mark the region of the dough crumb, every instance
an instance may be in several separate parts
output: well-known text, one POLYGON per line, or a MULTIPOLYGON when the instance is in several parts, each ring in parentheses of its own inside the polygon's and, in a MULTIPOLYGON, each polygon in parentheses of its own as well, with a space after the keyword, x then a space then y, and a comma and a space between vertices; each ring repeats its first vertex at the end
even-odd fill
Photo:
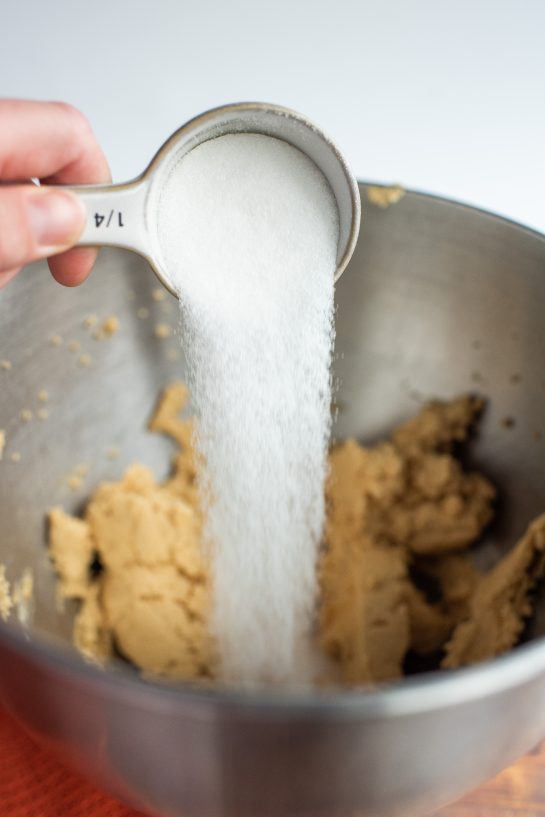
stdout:
POLYGON ((166 293, 164 289, 161 288, 157 288, 152 291, 152 298, 157 302, 159 302, 164 301, 166 297, 166 293))
POLYGON ((85 478, 88 474, 90 469, 89 465, 82 463, 83 464, 76 465, 70 473, 66 477, 64 481, 65 486, 72 491, 78 491, 83 486, 85 478))
POLYGON ((0 564, 0 617, 6 622, 12 610, 13 602, 10 590, 10 585, 6 577, 6 569, 5 565, 0 564))
POLYGON ((3 458, 3 454, 6 442, 6 434, 4 430, 0 428, 0 462, 3 458))
POLYGON ((97 583, 90 587, 83 600, 74 622, 73 639, 75 646, 87 661, 102 666, 113 656, 112 634, 100 601, 101 586, 97 583))
POLYGON ((62 509, 57 507, 51 510, 48 517, 49 527, 48 547, 50 557, 55 567, 58 579, 57 590, 60 597, 65 598, 82 600, 86 597, 91 585, 91 572, 90 568, 93 560, 94 548, 88 524, 84 521, 66 514, 62 509))
POLYGON ((83 368, 89 368, 92 364, 92 359, 91 355, 87 354, 83 354, 79 357, 78 361, 78 365, 83 368))
POLYGON ((49 395, 48 393, 45 389, 41 389, 38 393, 37 398, 38 396, 38 401, 42 403, 47 403, 49 399, 49 395))
POLYGON ((502 418, 500 422, 500 424, 504 429, 509 430, 515 427, 515 420, 514 418, 510 416, 505 416, 507 417, 502 418))
POLYGON ((12 365, 11 361, 6 359, 2 359, 1 361, 0 359, 0 369, 7 371, 9 371, 12 369, 12 365))
POLYGON ((24 570, 20 579, 14 583, 12 596, 18 619, 22 626, 27 627, 31 622, 33 613, 34 591, 34 580, 32 571, 28 568, 24 570))
POLYGON ((171 326, 165 323, 160 323, 155 326, 155 333, 156 337, 160 339, 164 339, 168 338, 172 335, 173 331, 171 326))
POLYGON ((97 315, 93 313, 91 313, 84 319, 83 324, 84 328, 91 328, 97 325, 99 319, 97 315))
POLYGON ((120 326, 120 322, 117 316, 111 315, 105 319, 102 328, 106 335, 111 336, 119 330, 120 326))
POLYGON ((165 389, 160 397, 154 413, 148 427, 150 431, 163 433, 173 438, 183 448, 190 449, 192 443, 191 439, 193 428, 192 422, 181 418, 181 414, 187 405, 189 394, 185 384, 178 382, 174 382, 165 389))
POLYGON ((23 422, 27 423, 31 421, 33 417, 33 412, 29 409, 23 409, 20 413, 20 418, 23 422))
POLYGON ((401 185, 397 184, 398 185, 386 186, 369 186, 367 189, 367 197, 370 203, 383 209, 385 209, 397 203, 406 195, 406 191, 401 185))
POLYGON ((21 453, 17 451, 13 451, 10 456, 10 460, 14 463, 19 463, 21 460, 21 453))
POLYGON ((114 314, 105 319, 101 327, 95 331, 93 337, 98 340, 103 340, 116 334, 120 327, 119 319, 114 314))
POLYGON ((76 353, 76 352, 80 351, 81 347, 81 346, 80 342, 76 340, 71 340, 73 341, 69 341, 68 346, 69 351, 76 353))
POLYGON ((44 421, 48 419, 49 417, 49 411, 45 408, 40 408, 36 413, 37 418, 40 420, 44 421))
POLYGON ((50 337, 50 344, 55 347, 60 347, 63 343, 63 339, 61 335, 55 334, 50 337))

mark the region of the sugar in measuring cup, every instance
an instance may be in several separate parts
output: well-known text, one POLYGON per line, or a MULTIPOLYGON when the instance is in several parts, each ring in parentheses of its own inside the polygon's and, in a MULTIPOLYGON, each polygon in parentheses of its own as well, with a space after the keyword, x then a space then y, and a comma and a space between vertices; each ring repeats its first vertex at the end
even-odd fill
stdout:
POLYGON ((339 216, 339 238, 335 281, 343 272, 355 248, 359 229, 361 205, 357 183, 340 151, 328 137, 304 116, 289 109, 266 103, 249 102, 226 105, 205 112, 183 125, 160 148, 145 171, 134 180, 119 184, 72 186, 64 188, 77 195, 86 208, 87 220, 77 245, 92 246, 115 246, 136 252, 147 260, 160 281, 172 294, 176 294, 162 262, 158 238, 158 205, 161 191, 173 168, 185 154, 204 142, 226 134, 243 133, 256 133, 283 140, 307 155, 317 166, 328 182, 336 200, 339 216))

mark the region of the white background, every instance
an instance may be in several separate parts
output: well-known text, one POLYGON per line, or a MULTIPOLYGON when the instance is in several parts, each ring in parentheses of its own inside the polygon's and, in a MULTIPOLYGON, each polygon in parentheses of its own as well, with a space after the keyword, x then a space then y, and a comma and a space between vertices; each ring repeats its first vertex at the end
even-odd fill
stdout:
POLYGON ((116 181, 139 174, 163 140, 185 120, 213 105, 247 99, 272 101, 301 110, 336 138, 360 178, 397 182, 467 201, 502 213, 545 231, 545 0, 238 0, 0 0, 0 95, 68 100, 85 111, 106 150, 116 181))

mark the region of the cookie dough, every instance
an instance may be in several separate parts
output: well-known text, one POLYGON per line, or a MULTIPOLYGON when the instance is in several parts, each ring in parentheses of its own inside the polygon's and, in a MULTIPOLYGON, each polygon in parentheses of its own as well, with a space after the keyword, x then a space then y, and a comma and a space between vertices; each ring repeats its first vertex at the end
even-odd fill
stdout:
POLYGON ((406 554, 399 548, 393 548, 380 535, 374 536, 365 521, 372 516, 372 507, 378 498, 383 501, 397 494, 401 487, 400 462, 382 449, 376 463, 369 452, 353 440, 349 440, 333 450, 330 456, 330 472, 326 489, 327 514, 325 551, 321 559, 318 572, 320 592, 319 629, 321 647, 339 667, 341 679, 347 683, 361 683, 393 679, 401 674, 403 660, 410 642, 410 626, 406 596, 408 576, 406 554))
POLYGON ((534 520, 521 540, 477 585, 469 601, 467 614, 458 625, 446 647, 446 654, 441 666, 448 668, 459 667, 494 657, 508 650, 516 644, 521 634, 525 621, 531 614, 530 594, 538 581, 545 574, 545 513, 534 520))
POLYGON ((467 616, 470 601, 482 576, 469 554, 458 553, 434 559, 419 559, 417 571, 425 583, 430 581, 435 584, 435 594, 439 596, 441 600, 440 609, 455 622, 459 622, 467 616))
MULTIPOLYGON (((479 538, 492 517, 495 488, 482 474, 465 471, 454 453, 457 445, 467 440, 483 409, 483 402, 467 395, 448 402, 435 401, 394 431, 390 440, 367 448, 350 438, 332 449, 326 491, 327 516, 323 549, 318 566, 317 640, 333 668, 334 679, 350 685, 373 684, 401 678, 412 654, 448 668, 492 657, 516 644, 530 610, 530 593, 545 570, 545 516, 537 520, 514 549, 489 573, 481 576, 466 549, 479 538)), ((144 465, 132 465, 120 481, 100 485, 80 520, 57 508, 50 511, 49 548, 59 578, 58 595, 81 602, 74 626, 74 643, 87 658, 104 663, 118 653, 149 674, 200 681, 217 677, 216 645, 209 629, 212 589, 206 558, 200 548, 202 522, 197 481, 198 461, 192 446, 192 421, 181 416, 189 399, 185 385, 176 382, 165 390, 150 424, 150 430, 169 435, 178 445, 171 476, 160 485, 144 465)))
POLYGON ((382 209, 386 209, 392 205, 397 203, 406 195, 406 191, 401 185, 383 186, 378 186, 372 185, 367 188, 367 197, 369 202, 382 209))
POLYGON ((424 656, 430 655, 441 649, 452 632, 455 620, 438 604, 431 604, 427 599, 424 593, 412 584, 408 582, 406 596, 410 626, 410 649, 419 655, 424 656))
POLYGON ((120 482, 100 484, 82 519, 75 519, 57 508, 50 512, 49 548, 59 579, 59 591, 62 597, 78 599, 82 604, 75 621, 74 642, 88 658, 103 662, 116 651, 146 672, 178 678, 205 678, 212 675, 216 660, 214 643, 208 628, 210 589, 205 560, 200 549, 200 516, 191 445, 191 423, 179 419, 178 414, 184 408, 187 395, 186 388, 176 383, 165 392, 151 424, 152 429, 170 434, 182 447, 176 458, 174 475, 163 485, 158 485, 150 471, 140 464, 129 468, 120 482), (100 573, 93 576, 92 565, 100 565, 100 573))
POLYGON ((418 556, 449 554, 475 541, 491 518, 495 488, 483 477, 474 473, 466 473, 451 452, 454 444, 465 440, 483 407, 481 402, 467 396, 450 402, 434 402, 425 407, 421 413, 395 430, 391 441, 366 449, 351 438, 332 450, 330 457, 330 473, 326 489, 328 515, 325 552, 320 563, 320 638, 323 649, 339 664, 342 678, 349 683, 370 683, 399 678, 409 649, 424 655, 439 650, 451 634, 457 619, 444 604, 432 604, 414 584, 410 572, 418 556))
POLYGON ((8 619, 12 608, 13 603, 10 590, 10 585, 5 574, 6 570, 4 565, 0 565, 0 616, 4 621, 8 619))
POLYGON ((11 584, 7 579, 6 574, 6 566, 0 563, 0 619, 7 621, 12 613, 15 612, 21 624, 26 627, 31 621, 34 604, 34 581, 32 572, 28 567, 24 570, 20 578, 11 584))
POLYGON ((83 520, 69 516, 59 508, 53 508, 49 514, 49 554, 55 567, 58 576, 57 589, 57 595, 61 598, 84 600, 89 592, 91 584, 91 566, 94 556, 95 549, 88 524, 83 520))

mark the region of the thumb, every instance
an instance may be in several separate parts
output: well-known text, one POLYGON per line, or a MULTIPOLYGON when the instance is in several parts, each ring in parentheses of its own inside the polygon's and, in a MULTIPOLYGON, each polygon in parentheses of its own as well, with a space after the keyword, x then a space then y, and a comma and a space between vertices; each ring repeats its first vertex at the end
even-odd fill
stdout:
POLYGON ((0 186, 0 278, 5 273, 10 273, 10 278, 13 271, 34 260, 62 252, 75 243, 82 231, 85 223, 85 211, 81 202, 72 193, 52 188, 42 188, 31 185, 0 186))

